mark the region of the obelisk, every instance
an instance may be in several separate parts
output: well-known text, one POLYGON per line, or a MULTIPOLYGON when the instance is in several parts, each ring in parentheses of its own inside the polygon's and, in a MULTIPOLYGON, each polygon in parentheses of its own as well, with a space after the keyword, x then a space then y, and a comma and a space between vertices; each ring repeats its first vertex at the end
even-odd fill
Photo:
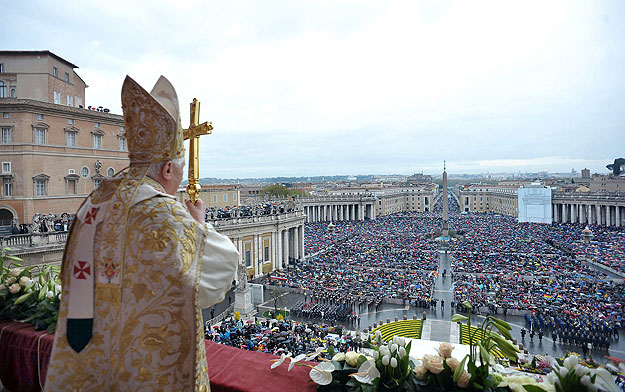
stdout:
POLYGON ((444 160, 443 183, 443 204, 442 221, 443 219, 442 236, 445 237, 449 237, 448 217, 449 211, 448 200, 447 177, 446 168, 446 164, 444 160))

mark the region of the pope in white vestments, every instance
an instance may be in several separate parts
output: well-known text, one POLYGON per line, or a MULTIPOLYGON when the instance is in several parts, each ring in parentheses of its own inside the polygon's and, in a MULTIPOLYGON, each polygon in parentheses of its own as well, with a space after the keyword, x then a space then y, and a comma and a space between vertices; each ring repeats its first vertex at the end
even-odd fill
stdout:
POLYGON ((122 104, 131 166, 116 177, 104 180, 79 209, 66 245, 61 278, 63 287, 59 318, 45 385, 46 391, 205 391, 210 389, 207 371, 201 309, 222 301, 234 280, 239 258, 237 250, 229 239, 204 222, 204 204, 200 201, 184 205, 176 201, 175 195, 183 175, 184 151, 178 101, 174 87, 162 76, 150 94, 127 76, 122 89, 122 104))

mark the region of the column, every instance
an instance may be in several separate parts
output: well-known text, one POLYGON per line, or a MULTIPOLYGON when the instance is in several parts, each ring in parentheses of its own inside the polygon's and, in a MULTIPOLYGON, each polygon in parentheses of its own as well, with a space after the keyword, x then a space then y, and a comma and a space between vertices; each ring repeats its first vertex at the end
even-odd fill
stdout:
POLYGON ((258 249, 259 237, 258 233, 253 235, 253 239, 252 254, 251 261, 253 265, 254 274, 255 278, 260 272, 258 270, 258 249))
POLYGON ((283 264, 284 264, 288 263, 289 251, 289 236, 288 229, 284 229, 282 233, 283 247, 283 264))
POLYGON ((282 270, 282 244, 283 240, 282 236, 282 232, 283 231, 279 230, 276 233, 276 255, 275 253, 276 264, 274 268, 277 269, 282 270))
POLYGON ((557 206, 556 204, 552 204, 552 220, 553 222, 557 222, 557 206))
POLYGON ((606 205, 606 226, 610 226, 612 223, 612 216, 611 207, 610 205, 606 205))
POLYGON ((271 241, 270 246, 271 250, 270 254, 271 262, 271 270, 272 272, 276 270, 277 256, 276 258, 277 250, 277 245, 276 240, 277 232, 272 232, 271 235, 271 241))
POLYGON ((302 224, 299 228, 299 244, 300 256, 299 256, 301 260, 304 260, 305 256, 304 239, 304 232, 305 226, 303 225, 302 224))
POLYGON ((621 226, 621 222, 620 209, 621 207, 617 205, 616 208, 616 227, 620 227, 621 226))
POLYGON ((601 214, 600 205, 595 205, 595 215, 596 219, 595 220, 597 225, 600 225, 601 223, 601 214))
POLYGON ((299 229, 300 228, 297 227, 293 228, 293 257, 296 259, 300 258, 299 257, 299 229))
POLYGON ((570 217, 570 221, 571 223, 575 223, 577 218, 576 215, 576 211, 575 206, 576 208, 575 204, 571 204, 570 207, 570 212, 571 216, 570 217))

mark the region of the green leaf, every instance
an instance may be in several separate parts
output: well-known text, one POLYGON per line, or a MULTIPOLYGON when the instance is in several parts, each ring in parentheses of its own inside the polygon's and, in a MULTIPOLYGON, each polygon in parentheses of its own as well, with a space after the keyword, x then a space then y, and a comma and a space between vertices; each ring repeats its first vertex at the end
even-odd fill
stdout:
POLYGON ((360 355, 357 360, 357 364, 356 368, 359 368, 363 363, 367 361, 366 357, 364 355, 360 355))
POLYGON ((545 389, 535 385, 523 385, 523 388, 528 392, 545 392, 545 389))
POLYGON ((452 322, 461 322, 465 321, 469 319, 468 317, 458 314, 454 314, 451 319, 452 322))
POLYGON ((15 300, 14 305, 17 305, 24 302, 25 301, 37 292, 35 291, 31 291, 31 292, 24 294, 15 300))
POLYGON ((482 364, 488 364, 490 361, 490 356, 487 349, 483 346, 481 342, 478 342, 477 344, 480 349, 480 356, 482 364))
POLYGON ((470 357, 467 355, 465 355, 464 359, 459 363, 454 372, 453 377, 453 381, 455 382, 459 381, 457 380, 462 376, 464 369, 465 364, 467 360, 470 357))

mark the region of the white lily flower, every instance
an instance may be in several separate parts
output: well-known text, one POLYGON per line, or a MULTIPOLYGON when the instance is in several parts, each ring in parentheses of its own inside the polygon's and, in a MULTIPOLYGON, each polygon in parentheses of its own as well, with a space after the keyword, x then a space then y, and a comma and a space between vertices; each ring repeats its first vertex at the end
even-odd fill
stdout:
POLYGON ((28 285, 31 281, 32 280, 28 277, 24 276, 20 278, 19 281, 20 286, 24 287, 28 285))
POLYGON ((358 372, 351 375, 359 382, 365 384, 372 384, 373 380, 380 377, 380 373, 378 369, 377 369, 373 360, 367 360, 362 364, 358 370, 358 372))
POLYGON ((10 285, 11 285, 17 281, 18 280, 14 277, 12 277, 8 279, 7 284, 10 285))
POLYGON ((298 362, 305 358, 306 358, 306 354, 300 354, 295 357, 296 358, 291 358, 290 365, 289 363, 288 371, 292 371, 291 370, 295 365, 298 362))
POLYGON ((323 347, 317 347, 314 353, 310 354, 306 357, 306 361, 307 360, 311 361, 310 360, 314 359, 324 351, 326 349, 323 347))
POLYGON ((23 269, 15 267, 10 270, 9 275, 12 277, 16 277, 16 278, 20 275, 23 270, 23 269))
POLYGON ((9 291, 11 294, 15 294, 19 292, 20 290, 20 285, 18 283, 14 283, 9 287, 9 291))
POLYGON ((394 357, 390 359, 390 364, 392 368, 396 368, 398 364, 397 361, 398 360, 394 357))
POLYGON ((332 373, 335 369, 334 365, 331 362, 323 361, 311 369, 309 375, 312 381, 313 381, 319 385, 329 385, 332 381, 332 373))
POLYGON ((273 361, 275 362, 271 365, 271 369, 273 369, 281 365, 286 359, 291 357, 289 353, 289 355, 282 353, 280 359, 276 360, 273 361))
POLYGON ((54 293, 52 291, 48 291, 46 294, 46 298, 51 299, 54 297, 54 293))
POLYGON ((62 288, 60 284, 55 284, 55 290, 56 292, 60 292, 62 288))

